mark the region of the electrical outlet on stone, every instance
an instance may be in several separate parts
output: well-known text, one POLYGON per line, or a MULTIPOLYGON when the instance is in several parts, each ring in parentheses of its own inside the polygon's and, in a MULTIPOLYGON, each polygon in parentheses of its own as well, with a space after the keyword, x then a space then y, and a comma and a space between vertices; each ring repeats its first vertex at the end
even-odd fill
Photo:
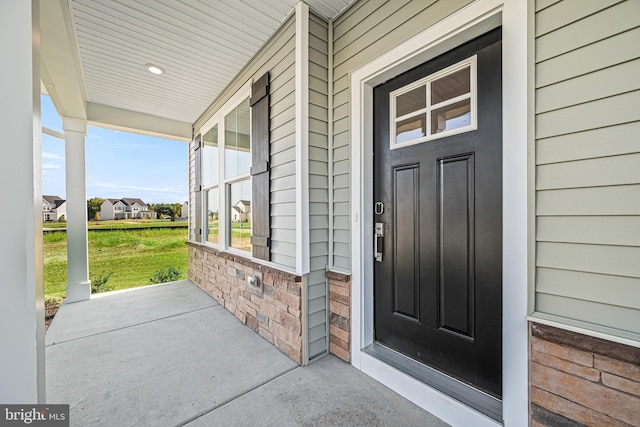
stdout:
POLYGON ((256 288, 260 287, 260 279, 258 276, 252 275, 247 275, 246 279, 249 286, 256 288))

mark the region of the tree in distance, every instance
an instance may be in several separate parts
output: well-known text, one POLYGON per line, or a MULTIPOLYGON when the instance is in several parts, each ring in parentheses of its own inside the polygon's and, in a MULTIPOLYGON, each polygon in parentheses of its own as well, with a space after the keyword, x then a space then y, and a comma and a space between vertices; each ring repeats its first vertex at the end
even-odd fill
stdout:
POLYGON ((87 211, 88 217, 87 215, 88 220, 98 220, 100 211, 101 210, 101 206, 105 199, 94 197, 87 201, 87 211), (95 217, 98 215, 98 218, 95 217))
POLYGON ((181 216, 182 212, 182 205, 179 203, 168 204, 164 203, 157 204, 149 205, 149 209, 155 211, 159 217, 164 216, 171 218, 172 220, 181 216))

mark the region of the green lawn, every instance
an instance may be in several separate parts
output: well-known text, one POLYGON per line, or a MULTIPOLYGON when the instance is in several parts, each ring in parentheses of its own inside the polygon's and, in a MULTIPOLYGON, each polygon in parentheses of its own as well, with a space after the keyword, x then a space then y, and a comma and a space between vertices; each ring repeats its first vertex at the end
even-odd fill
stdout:
POLYGON ((251 251, 251 222, 245 222, 243 223, 239 222, 234 222, 231 227, 232 231, 230 246, 239 249, 247 251, 251 251))
MULTIPOLYGON (((89 230, 94 229, 120 229, 133 228, 148 227, 153 228, 167 226, 169 227, 182 225, 187 228, 187 220, 177 221, 173 221, 166 219, 162 220, 158 219, 157 220, 149 219, 128 219, 126 220, 116 220, 94 221, 88 221, 87 225, 89 230)), ((64 222, 45 222, 42 226, 46 229, 50 229, 65 228, 67 224, 64 222)))
MULTIPOLYGON (((161 267, 173 266, 180 269, 181 278, 186 278, 187 270, 187 228, 183 229, 157 229, 126 231, 127 230, 88 232, 89 248, 89 271, 91 277, 113 273, 108 282, 115 290, 148 285, 150 276, 161 267)), ((66 233, 57 232, 53 233, 44 233, 44 266, 45 294, 64 297, 67 278, 66 245, 66 233)))
MULTIPOLYGON (((230 246, 234 248, 245 250, 250 252, 252 248, 251 245, 251 222, 231 222, 231 235, 230 246)), ((219 244, 219 224, 218 219, 211 219, 210 217, 208 227, 209 227, 207 239, 211 243, 219 244)))

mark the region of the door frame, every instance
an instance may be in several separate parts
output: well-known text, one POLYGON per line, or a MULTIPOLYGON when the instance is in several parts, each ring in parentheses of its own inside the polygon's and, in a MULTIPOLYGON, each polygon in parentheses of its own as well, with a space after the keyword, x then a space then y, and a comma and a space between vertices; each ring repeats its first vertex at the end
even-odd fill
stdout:
POLYGON ((454 425, 496 426, 497 422, 466 406, 366 353, 362 350, 374 342, 373 281, 373 184, 370 178, 373 174, 373 88, 387 80, 454 48, 494 28, 502 25, 503 125, 503 200, 509 200, 503 206, 503 418, 505 425, 528 425, 528 351, 527 316, 528 312, 529 220, 530 171, 528 154, 531 131, 530 110, 532 100, 528 97, 532 83, 532 56, 531 41, 533 1, 517 0, 476 0, 418 35, 351 73, 351 181, 352 339, 352 365, 448 423, 454 425))

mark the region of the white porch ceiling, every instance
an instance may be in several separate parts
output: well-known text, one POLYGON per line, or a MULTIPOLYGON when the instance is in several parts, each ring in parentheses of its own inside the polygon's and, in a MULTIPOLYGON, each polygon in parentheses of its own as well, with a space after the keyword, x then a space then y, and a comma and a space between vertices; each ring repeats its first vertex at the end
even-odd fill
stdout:
MULTIPOLYGON (((193 123, 239 72, 294 10, 298 0, 41 0, 41 20, 43 81, 60 113, 77 117, 83 109, 87 119, 97 121, 103 118, 114 121, 131 111, 130 125, 139 120, 149 129, 158 118, 167 120, 168 126, 193 123), (150 73, 144 68, 147 62, 161 67, 167 72, 159 76, 150 73), (84 103, 83 108, 78 107, 79 100, 84 103), (91 118, 93 110, 98 117, 91 118)), ((333 18, 355 0, 305 0, 311 8, 327 18, 333 18)))

